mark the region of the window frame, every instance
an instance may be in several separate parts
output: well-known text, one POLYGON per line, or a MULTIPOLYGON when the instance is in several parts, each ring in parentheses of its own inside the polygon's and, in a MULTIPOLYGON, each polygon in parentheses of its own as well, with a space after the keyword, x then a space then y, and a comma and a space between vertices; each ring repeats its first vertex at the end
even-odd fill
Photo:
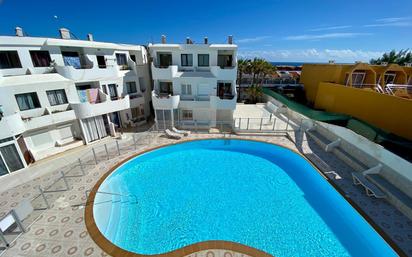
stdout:
MULTIPOLYGON (((0 69, 11 69, 22 68, 22 65, 20 59, 19 54, 17 50, 7 50, 3 51, 4 50, 0 51, 0 55, 2 54, 6 54, 5 56, 8 62, 9 67, 4 67, 0 66, 0 69), (16 59, 13 62, 12 59, 10 58, 10 54, 15 54, 16 59), (17 66, 12 66, 12 65, 16 65, 17 66)), ((0 63, 1 65, 1 61, 0 63)))
POLYGON ((69 104, 68 103, 67 95, 65 89, 58 89, 54 90, 47 90, 46 93, 50 106, 56 106, 65 104, 69 104), (63 92, 64 94, 64 102, 60 102, 58 99, 56 92, 63 92), (58 104, 52 104, 52 102, 50 100, 49 95, 53 96, 55 98, 55 102, 58 104))
POLYGON ((181 115, 182 120, 188 121, 193 120, 193 110, 191 110, 183 109, 181 115))
POLYGON ((38 67, 50 67, 51 59, 50 52, 47 50, 29 50, 29 52, 33 66, 37 68, 38 67), (39 53, 47 54, 47 58, 46 58, 48 62, 48 65, 44 65, 44 66, 40 64, 36 64, 34 59, 33 56, 34 54, 38 54, 39 53))
POLYGON ((127 81, 129 82, 125 82, 127 94, 134 94, 138 93, 137 87, 137 83, 134 81, 127 81), (130 84, 134 84, 135 91, 133 92, 130 91, 130 87, 129 86, 130 84))
POLYGON ((127 54, 125 53, 115 53, 116 58, 116 62, 118 66, 128 66, 127 59, 127 54), (120 56, 124 56, 124 60, 125 62, 124 64, 119 62, 120 58, 120 56))
POLYGON ((96 55, 97 64, 99 69, 106 69, 107 67, 106 59, 104 55, 96 55), (99 64, 99 58, 103 58, 104 65, 99 64))
POLYGON ((181 84, 181 95, 186 96, 191 96, 192 94, 192 85, 190 84, 181 84), (190 91, 190 93, 187 92, 190 91))
POLYGON ((193 65, 193 54, 181 54, 181 66, 184 67, 192 67, 193 65), (190 59, 189 57, 190 55, 190 59))
MULTIPOLYGON (((210 65, 210 55, 208 54, 198 54, 198 66, 201 67, 209 67, 210 65), (205 57, 207 56, 207 65, 204 65, 203 62, 199 61, 202 60, 200 59, 205 57), (201 64, 202 62, 202 66, 201 64)), ((203 60, 204 62, 204 59, 203 60)))
POLYGON ((15 94, 15 98, 20 111, 24 111, 29 110, 41 108, 41 105, 38 97, 37 92, 29 92, 27 93, 15 94), (28 95, 34 95, 35 97, 35 101, 33 101, 34 107, 35 108, 32 108, 22 109, 20 105, 18 100, 18 96, 25 96, 28 95))

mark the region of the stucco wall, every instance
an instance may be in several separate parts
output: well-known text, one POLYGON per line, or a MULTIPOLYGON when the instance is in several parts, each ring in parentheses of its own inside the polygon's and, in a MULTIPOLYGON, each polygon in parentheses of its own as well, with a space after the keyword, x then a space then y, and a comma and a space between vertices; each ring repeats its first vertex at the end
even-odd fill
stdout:
POLYGON ((315 108, 322 109, 327 111, 347 114, 369 123, 384 130, 412 140, 412 121, 411 117, 412 109, 412 101, 410 100, 366 90, 353 88, 331 83, 320 83, 317 92, 317 96, 315 102, 315 108))

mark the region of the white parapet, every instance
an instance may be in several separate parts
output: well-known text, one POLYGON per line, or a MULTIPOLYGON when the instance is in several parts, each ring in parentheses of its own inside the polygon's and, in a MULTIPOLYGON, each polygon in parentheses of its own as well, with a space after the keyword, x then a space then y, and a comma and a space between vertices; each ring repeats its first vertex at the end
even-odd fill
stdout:
POLYGON ((100 68, 96 67, 86 68, 77 69, 71 66, 64 66, 56 65, 55 68, 58 73, 66 78, 77 81, 84 81, 97 80, 103 78, 110 78, 119 77, 120 75, 118 67, 113 66, 109 66, 105 68, 100 68))
POLYGON ((167 79, 165 80, 169 79, 169 80, 175 77, 177 77, 176 76, 178 72, 178 66, 176 65, 171 65, 167 67, 163 68, 157 67, 152 63, 152 67, 151 65, 153 79, 158 80, 167 79))
POLYGON ((227 80, 232 81, 236 79, 237 77, 237 68, 235 67, 230 67, 222 68, 219 66, 211 66, 211 71, 214 76, 220 80, 227 80))
POLYGON ((217 96, 210 96, 210 104, 212 109, 227 110, 232 110, 236 109, 237 96, 235 94, 232 99, 222 99, 217 96))
POLYGON ((152 100, 154 108, 155 109, 166 109, 168 110, 173 109, 177 109, 179 105, 180 99, 180 95, 176 95, 174 96, 170 95, 168 96, 162 97, 156 94, 155 91, 152 91, 152 100))
POLYGON ((1 139, 13 136, 19 134, 23 133, 26 130, 25 125, 19 113, 16 113, 11 115, 2 117, 0 121, 0 139, 1 139))
POLYGON ((75 113, 78 119, 83 119, 110 113, 128 109, 130 108, 130 100, 129 95, 124 96, 126 97, 120 99, 114 100, 110 100, 108 99, 102 102, 93 104, 88 102, 84 103, 71 103, 71 106, 75 113))

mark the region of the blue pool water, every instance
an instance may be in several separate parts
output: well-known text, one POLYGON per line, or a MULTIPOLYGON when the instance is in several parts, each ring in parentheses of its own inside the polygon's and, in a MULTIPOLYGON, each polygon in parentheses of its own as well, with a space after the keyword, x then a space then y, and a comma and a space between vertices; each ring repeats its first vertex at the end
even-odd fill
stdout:
POLYGON ((137 201, 131 196, 116 196, 97 194, 93 211, 96 224, 105 237, 118 246, 126 250, 142 254, 158 254, 170 251, 195 243, 208 240, 223 240, 236 242, 259 249, 278 257, 287 256, 396 256, 393 250, 330 184, 303 158, 290 150, 270 144, 251 141, 231 140, 203 140, 174 145, 149 152, 132 159, 115 170, 100 186, 99 191, 136 195, 137 201))

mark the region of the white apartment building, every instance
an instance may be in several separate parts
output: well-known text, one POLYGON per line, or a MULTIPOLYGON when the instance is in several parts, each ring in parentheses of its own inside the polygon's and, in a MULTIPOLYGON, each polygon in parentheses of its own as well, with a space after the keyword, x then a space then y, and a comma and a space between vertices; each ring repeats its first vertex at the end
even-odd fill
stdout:
POLYGON ((25 37, 21 28, 16 28, 16 36, 0 36, 0 176, 26 167, 29 163, 83 144, 88 144, 110 135, 114 136, 117 128, 138 126, 145 122, 150 113, 151 82, 147 51, 143 46, 97 42, 93 41, 92 35, 88 34, 88 40, 74 40, 67 29, 60 29, 61 38, 25 37))
POLYGON ((157 124, 160 128, 173 126, 203 126, 207 128, 213 127, 222 122, 232 124, 233 112, 236 107, 237 94, 236 89, 237 65, 237 46, 233 44, 233 38, 229 36, 227 44, 209 44, 207 37, 202 44, 194 44, 188 37, 185 44, 166 44, 166 37, 162 35, 162 41, 158 44, 149 44, 149 52, 153 61, 151 65, 154 88, 152 95, 152 100, 157 124))

